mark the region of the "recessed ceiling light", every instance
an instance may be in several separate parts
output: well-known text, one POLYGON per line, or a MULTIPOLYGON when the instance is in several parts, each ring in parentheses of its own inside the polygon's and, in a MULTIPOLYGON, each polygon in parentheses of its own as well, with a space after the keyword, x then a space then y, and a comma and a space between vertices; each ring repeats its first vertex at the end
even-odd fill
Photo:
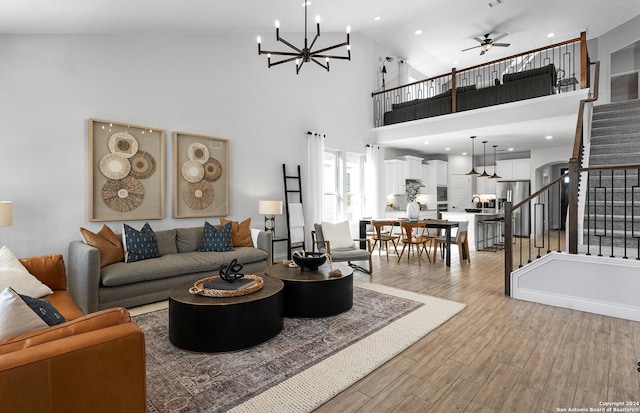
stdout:
POLYGON ((414 32, 416 33, 414 34, 419 35, 423 33, 422 30, 419 29, 414 32))
POLYGON ((451 148, 447 147, 446 146, 445 151, 450 151, 450 149, 451 148))
POLYGON ((312 2, 310 1, 306 1, 301 4, 304 8, 304 6, 308 6, 312 4, 312 2))
POLYGON ((456 65, 460 62, 457 61, 454 61, 453 64, 456 65))
POLYGON ((379 21, 381 18, 381 16, 377 16, 372 19, 375 21, 379 21))
POLYGON ((514 151, 514 148, 508 148, 508 151, 514 151))
POLYGON ((467 152, 463 152, 462 155, 466 156, 467 154, 467 152))
POLYGON ((555 34, 551 32, 552 33, 550 33, 546 36, 549 38, 551 38, 555 36, 555 34))
POLYGON ((428 141, 424 141, 425 146, 426 145, 429 145, 430 142, 428 141))
POLYGON ((545 139, 549 140, 553 139, 553 136, 552 135, 548 135, 544 137, 546 138, 545 139))

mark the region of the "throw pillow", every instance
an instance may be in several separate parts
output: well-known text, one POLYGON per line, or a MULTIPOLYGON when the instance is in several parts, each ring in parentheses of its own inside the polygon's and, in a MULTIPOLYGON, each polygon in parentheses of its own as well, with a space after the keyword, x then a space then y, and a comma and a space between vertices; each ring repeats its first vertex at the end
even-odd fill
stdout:
POLYGON ((9 249, 5 245, 0 250, 0 291, 8 287, 13 288, 16 292, 30 296, 39 298, 54 292, 46 285, 41 282, 26 270, 26 269, 9 249))
POLYGON ((220 218, 220 224, 224 226, 229 223, 231 223, 231 239, 233 247, 252 247, 254 246, 251 235, 251 227, 250 229, 251 218, 247 218, 247 219, 241 222, 232 221, 228 221, 224 218, 220 218))
POLYGON ((40 300, 20 295, 10 287, 6 287, 0 294, 0 340, 6 339, 12 337, 28 332, 64 322, 64 318, 48 303, 44 300, 40 300), (48 325, 48 321, 55 323, 48 325), (28 299, 31 305, 25 300, 28 299))
POLYGON ((159 257, 158 244, 155 234, 148 223, 145 224, 140 231, 138 231, 126 224, 123 224, 123 244, 125 248, 125 262, 129 263, 147 259, 159 257))
POLYGON ((205 221, 201 246, 199 251, 208 252, 212 251, 216 252, 233 251, 233 248, 231 240, 231 222, 219 227, 216 227, 205 221))
POLYGON ((335 224, 327 222, 322 222, 323 239, 330 242, 330 250, 350 249, 354 249, 354 242, 351 235, 348 221, 345 221, 335 224))
POLYGON ((122 243, 118 237, 107 225, 103 225, 102 229, 97 234, 81 227, 80 230, 86 244, 90 245, 98 249, 100 253, 100 268, 118 262, 124 261, 124 253, 122 243))

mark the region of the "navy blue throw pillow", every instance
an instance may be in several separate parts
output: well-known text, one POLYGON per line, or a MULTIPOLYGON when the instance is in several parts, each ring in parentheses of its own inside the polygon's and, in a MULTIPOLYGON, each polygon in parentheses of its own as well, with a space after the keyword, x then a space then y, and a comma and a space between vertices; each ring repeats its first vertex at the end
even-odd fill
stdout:
POLYGON ((231 239, 232 221, 223 226, 214 226, 206 221, 205 222, 201 247, 199 251, 206 252, 216 252, 233 251, 233 248, 231 239))
POLYGON ((54 306, 50 304, 47 300, 35 298, 20 294, 18 294, 23 301, 49 326, 60 324, 66 321, 64 317, 57 311, 54 306))
POLYGON ((138 231, 126 224, 123 224, 123 234, 124 240, 123 244, 125 249, 125 262, 129 263, 147 259, 159 257, 159 253, 157 239, 155 234, 148 223, 145 223, 142 229, 138 231))

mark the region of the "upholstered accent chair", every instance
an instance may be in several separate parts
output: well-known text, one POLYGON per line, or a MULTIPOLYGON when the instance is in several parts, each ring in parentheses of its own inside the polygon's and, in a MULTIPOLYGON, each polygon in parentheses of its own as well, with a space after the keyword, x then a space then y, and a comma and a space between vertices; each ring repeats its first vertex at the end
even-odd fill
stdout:
POLYGON ((371 244, 370 239, 355 239, 351 237, 348 221, 346 221, 336 224, 325 222, 314 224, 314 229, 311 234, 312 238, 313 249, 319 252, 329 254, 333 262, 347 262, 351 267, 370 274, 372 273, 371 244), (363 262, 368 261, 368 270, 353 262, 363 262), (367 242, 367 249, 361 249, 356 242, 367 242))

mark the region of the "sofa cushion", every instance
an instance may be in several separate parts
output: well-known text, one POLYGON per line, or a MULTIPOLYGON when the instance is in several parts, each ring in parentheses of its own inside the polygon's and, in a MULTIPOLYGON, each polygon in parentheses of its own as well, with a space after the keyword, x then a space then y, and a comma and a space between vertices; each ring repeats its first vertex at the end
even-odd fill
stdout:
POLYGON ((230 263, 233 259, 237 259, 239 263, 244 265, 265 260, 269 257, 267 252, 257 248, 239 247, 231 251, 223 252, 190 252, 166 255, 161 257, 128 264, 122 263, 116 263, 101 269, 101 284, 109 287, 157 279, 174 277, 187 274, 211 271, 217 271, 222 265, 230 263))
POLYGON ((43 328, 48 327, 47 323, 10 287, 6 287, 0 293, 0 340, 10 338, 20 334, 43 328))
POLYGON ((156 231, 155 233, 157 241, 158 247, 158 252, 160 256, 170 254, 174 254, 178 252, 176 244, 176 232, 175 228, 170 230, 156 231))
POLYGON ((84 316, 85 314, 80 308, 75 301, 71 295, 67 290, 54 290, 53 294, 45 296, 47 301, 48 301, 64 316, 67 321, 75 319, 84 316))
POLYGON ((225 225, 219 226, 214 226, 205 221, 202 240, 201 247, 198 251, 207 252, 221 252, 233 250, 231 239, 231 222, 229 222, 225 225))
POLYGON ((5 354, 75 335, 97 330, 119 324, 130 322, 130 316, 126 309, 119 307, 95 312, 64 323, 11 337, 0 341, 0 354, 5 354))
POLYGON ((17 293, 39 298, 52 293, 52 290, 27 271, 27 270, 7 247, 3 246, 0 250, 0 292, 8 287, 13 288, 17 293))
POLYGON ((26 268, 28 272, 34 276, 53 290, 66 290, 67 286, 67 281, 64 261, 62 254, 49 254, 51 255, 38 256, 19 259, 20 263, 26 268))
POLYGON ((188 228, 180 228, 176 229, 176 244, 178 253, 193 252, 199 250, 201 246, 202 239, 204 227, 202 226, 198 227, 188 228))
POLYGON ((129 263, 157 257, 159 256, 157 239, 153 231, 148 223, 145 224, 140 231, 136 230, 127 224, 123 224, 123 243, 125 251, 125 262, 129 263))
POLYGON ((81 227, 80 230, 83 238, 87 244, 97 248, 100 252, 100 266, 102 267, 117 262, 124 261, 124 252, 121 240, 113 232, 107 225, 103 225, 102 229, 97 234, 81 227))
POLYGON ((232 226, 231 229, 231 241, 233 247, 253 247, 254 245, 252 238, 250 225, 251 223, 251 218, 247 218, 247 219, 241 222, 233 221, 228 221, 224 218, 220 218, 221 225, 225 225, 230 222, 232 226))

